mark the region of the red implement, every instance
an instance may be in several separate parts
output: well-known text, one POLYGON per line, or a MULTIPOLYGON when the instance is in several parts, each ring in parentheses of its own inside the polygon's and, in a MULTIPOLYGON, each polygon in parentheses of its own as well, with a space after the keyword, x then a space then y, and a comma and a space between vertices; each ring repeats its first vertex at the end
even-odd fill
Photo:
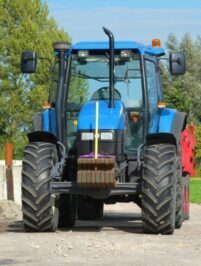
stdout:
POLYGON ((193 127, 195 126, 189 125, 181 134, 182 153, 182 157, 183 185, 183 216, 184 220, 188 220, 189 218, 190 198, 189 181, 189 177, 194 176, 195 174, 195 149, 196 141, 194 133, 195 128, 193 127))
POLYGON ((195 174, 195 156, 194 156, 196 140, 195 138, 194 131, 195 130, 194 126, 190 125, 181 133, 182 154, 182 165, 183 173, 185 174, 189 174, 190 176, 194 176, 195 174))

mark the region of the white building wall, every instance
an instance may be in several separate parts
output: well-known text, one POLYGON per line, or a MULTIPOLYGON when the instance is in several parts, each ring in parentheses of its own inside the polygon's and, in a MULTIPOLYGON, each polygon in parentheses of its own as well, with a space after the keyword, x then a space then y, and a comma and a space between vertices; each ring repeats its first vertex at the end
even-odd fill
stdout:
MULTIPOLYGON (((19 161, 17 160, 13 162, 13 176, 14 194, 14 199, 17 203, 21 204, 21 177, 22 161, 19 161)), ((6 175, 6 170, 5 161, 0 161, 0 200, 4 200, 7 199, 7 192, 6 175)))

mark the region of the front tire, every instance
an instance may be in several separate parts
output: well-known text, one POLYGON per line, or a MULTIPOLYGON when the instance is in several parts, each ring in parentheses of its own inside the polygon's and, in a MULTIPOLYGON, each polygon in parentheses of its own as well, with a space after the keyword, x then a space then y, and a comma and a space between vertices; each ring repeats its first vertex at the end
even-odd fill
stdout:
POLYGON ((57 200, 56 196, 52 196, 50 191, 51 175, 54 166, 57 161, 57 152, 56 147, 54 144, 42 142, 34 142, 28 144, 25 148, 24 153, 24 157, 22 167, 22 208, 24 227, 26 231, 33 232, 55 231, 57 227, 58 221, 58 209, 56 205, 57 200))
POLYGON ((144 160, 142 182, 142 214, 143 232, 151 234, 171 234, 174 232, 175 224, 176 195, 176 183, 175 179, 176 171, 176 155, 175 146, 170 144, 158 144, 156 145, 149 145, 145 147, 144 156, 144 160))

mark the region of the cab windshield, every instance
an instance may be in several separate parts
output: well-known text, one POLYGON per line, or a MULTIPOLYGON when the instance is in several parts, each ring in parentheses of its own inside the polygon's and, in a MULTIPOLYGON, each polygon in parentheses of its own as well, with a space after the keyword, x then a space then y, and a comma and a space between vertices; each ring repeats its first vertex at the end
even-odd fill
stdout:
MULTIPOLYGON (((80 109, 84 103, 90 100, 107 99, 109 98, 109 60, 107 55, 99 55, 97 56, 91 56, 85 59, 79 60, 77 56, 73 56, 71 64, 71 70, 70 74, 71 78, 68 90, 68 104, 66 105, 71 109, 74 105, 75 109, 80 109)), ((115 56, 115 88, 114 99, 121 99, 124 104, 126 108, 138 108, 142 107, 143 103, 142 90, 141 75, 140 64, 138 56, 134 56, 128 61, 122 61, 119 56, 115 56)))

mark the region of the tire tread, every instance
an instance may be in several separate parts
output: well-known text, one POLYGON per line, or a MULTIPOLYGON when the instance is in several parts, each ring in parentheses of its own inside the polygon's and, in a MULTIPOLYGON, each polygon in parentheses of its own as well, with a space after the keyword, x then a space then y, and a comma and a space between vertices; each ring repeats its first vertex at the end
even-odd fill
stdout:
POLYGON ((54 144, 48 143, 34 142, 25 146, 24 155, 22 170, 22 209, 24 226, 25 230, 33 232, 51 231, 55 228, 55 224, 53 208, 51 200, 51 193, 49 189, 50 184, 51 180, 51 173, 53 165, 56 154, 56 148, 54 144))
POLYGON ((156 234, 171 234, 174 232, 175 220, 175 195, 176 197, 175 188, 175 146, 168 144, 156 144, 145 147, 142 183, 142 215, 143 229, 145 233, 156 234))

